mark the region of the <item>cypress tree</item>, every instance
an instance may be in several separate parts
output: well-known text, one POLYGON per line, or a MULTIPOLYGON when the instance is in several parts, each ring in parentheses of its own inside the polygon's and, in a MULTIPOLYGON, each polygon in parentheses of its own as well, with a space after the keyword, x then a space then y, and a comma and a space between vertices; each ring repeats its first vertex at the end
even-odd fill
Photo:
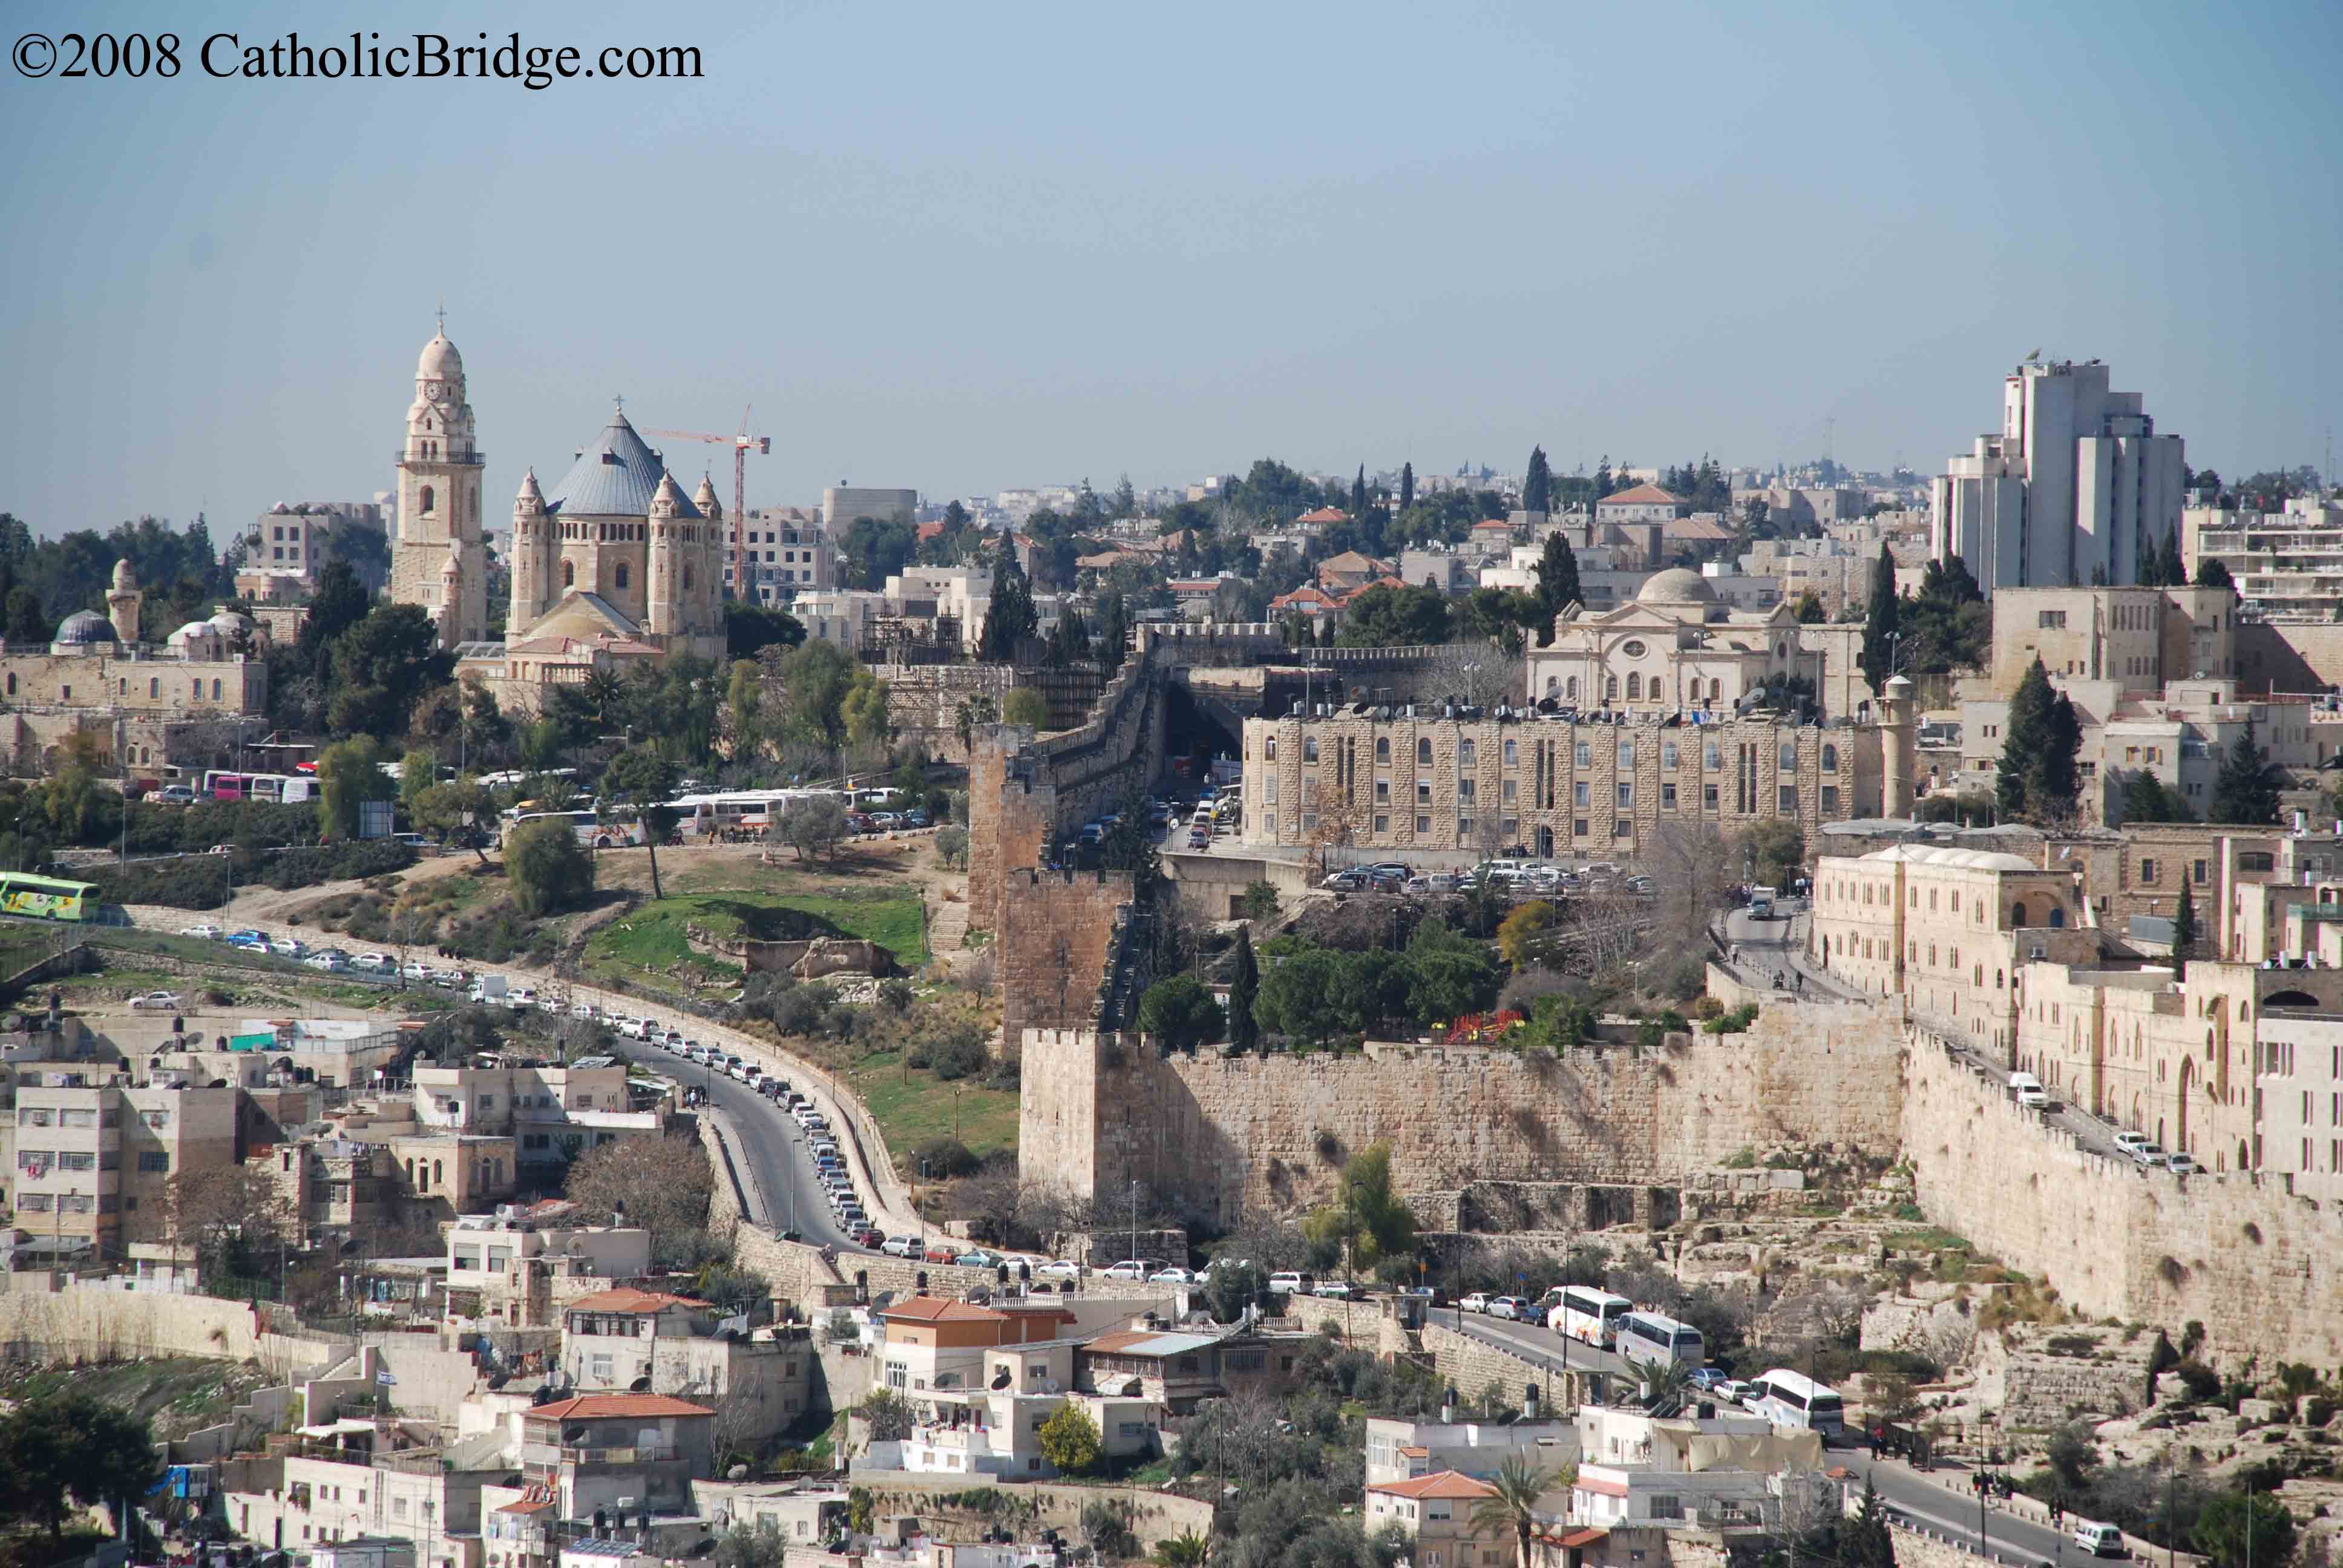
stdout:
POLYGON ((2049 707, 2047 743, 2036 762, 2035 778, 2028 788, 2036 809, 2047 817, 2071 817, 2076 809, 2079 788, 2079 774, 2077 761, 2083 738, 2079 718, 2067 696, 2061 691, 2049 707))
POLYGON ((1229 1000, 1228 1036, 1230 1054, 1250 1053, 1258 1048, 1259 1027, 1253 1012, 1259 986, 1259 971, 1248 926, 1241 926, 1229 1000))
POLYGON ((1403 513, 1413 506, 1415 494, 1415 482, 1411 461, 1403 462, 1400 482, 1399 510, 1403 513))
POLYGON ((2192 887, 2184 866, 2181 890, 2173 919, 2173 952, 2175 959, 2183 964, 2191 954, 2197 937, 2197 921, 2194 905, 2192 887))
POLYGON ((1100 607, 1101 623, 1095 641, 1095 649, 1104 672, 1110 678, 1119 670, 1124 660, 1129 630, 1125 603, 1121 590, 1108 590, 1100 607))
POLYGON ((1367 492, 1363 476, 1363 465, 1360 464, 1352 491, 1352 515, 1354 521, 1362 520, 1365 518, 1367 508, 1367 492))
POLYGON ((1523 483, 1523 504, 1524 509, 1533 512, 1544 512, 1550 509, 1551 489, 1551 473, 1547 458, 1541 446, 1534 446, 1529 462, 1523 483))
POLYGON ((1884 544, 1873 577, 1864 635, 1858 662, 1875 697, 1881 693, 1890 675, 1900 612, 1896 592, 1895 564, 1892 554, 1884 544))
POLYGON ((2279 820, 2279 793, 2283 784, 2282 771, 2268 762, 2267 753, 2255 744, 2253 725, 2249 722, 2223 760, 2217 777, 2209 821, 2221 824, 2265 826, 2279 820))
POLYGON ((1559 528, 1548 535, 1537 569, 1538 584, 1537 596, 1544 619, 1538 637, 1539 647, 1551 646, 1554 640, 1555 618, 1571 604, 1584 598, 1574 550, 1559 528))
POLYGON ((2044 666, 2038 657, 2026 672, 2011 700, 2005 727, 2005 746, 1997 770, 1996 793, 1999 814, 2006 819, 2026 817, 2039 807, 2033 792, 2040 759, 2051 745, 2053 695, 2044 666))

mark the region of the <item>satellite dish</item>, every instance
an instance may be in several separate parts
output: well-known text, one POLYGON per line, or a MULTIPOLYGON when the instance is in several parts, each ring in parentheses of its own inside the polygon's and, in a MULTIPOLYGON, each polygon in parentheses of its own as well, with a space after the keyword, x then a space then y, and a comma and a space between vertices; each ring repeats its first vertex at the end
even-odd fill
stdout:
POLYGON ((648 1374, 634 1380, 629 1385, 629 1392, 649 1392, 651 1380, 648 1374))

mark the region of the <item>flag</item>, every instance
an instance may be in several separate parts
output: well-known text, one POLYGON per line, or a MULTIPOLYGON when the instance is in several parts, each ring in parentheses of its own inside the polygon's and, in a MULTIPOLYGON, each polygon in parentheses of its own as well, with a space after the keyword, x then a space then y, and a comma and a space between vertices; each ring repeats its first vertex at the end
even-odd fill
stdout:
POLYGON ((394 1374, 387 1370, 378 1370, 376 1375, 376 1382, 382 1386, 395 1386, 397 1381, 394 1374))

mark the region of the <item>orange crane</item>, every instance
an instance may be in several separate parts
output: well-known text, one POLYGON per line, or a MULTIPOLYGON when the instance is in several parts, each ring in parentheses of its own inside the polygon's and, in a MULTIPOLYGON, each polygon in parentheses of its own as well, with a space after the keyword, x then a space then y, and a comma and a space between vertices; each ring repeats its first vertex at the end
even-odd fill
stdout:
POLYGON ((751 451, 769 456, 771 438, 748 435, 749 419, 753 410, 752 406, 745 410, 739 432, 731 436, 695 431, 659 429, 646 430, 643 434, 664 438, 689 440, 731 447, 735 457, 734 506, 732 514, 733 596, 744 602, 753 602, 755 597, 752 585, 751 553, 747 549, 745 528, 745 458, 751 451))

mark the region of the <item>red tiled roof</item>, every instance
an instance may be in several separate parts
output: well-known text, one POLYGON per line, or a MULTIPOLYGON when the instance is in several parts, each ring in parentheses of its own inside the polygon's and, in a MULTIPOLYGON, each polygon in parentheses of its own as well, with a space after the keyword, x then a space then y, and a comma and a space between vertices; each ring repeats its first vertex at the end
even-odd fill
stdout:
POLYGON ((530 1419, 559 1420, 608 1418, 709 1417, 715 1413, 709 1408, 669 1396, 648 1393, 583 1394, 532 1408, 524 1413, 530 1419))
POLYGON ((1668 520, 1663 526, 1664 537, 1674 539, 1694 539, 1707 541, 1724 541, 1733 538, 1733 533, 1713 518, 1680 518, 1668 520))
POLYGON ((1473 525, 1475 531, 1485 529, 1503 531, 1510 531, 1512 526, 1510 522, 1504 519, 1485 519, 1473 525))
POLYGON ((1304 584, 1289 593, 1278 596, 1270 601, 1270 608, 1275 608, 1305 604, 1332 607, 1338 601, 1313 585, 1304 584))
POLYGON ((1683 498, 1654 484, 1646 482, 1600 498, 1598 506, 1682 504, 1683 498))
POLYGON ((944 533, 945 524, 940 520, 922 523, 917 526, 915 538, 921 541, 940 537, 944 533))
POLYGON ((679 1305, 712 1311, 711 1304, 699 1300, 629 1287, 620 1287, 574 1299, 564 1310, 618 1312, 655 1312, 669 1306, 679 1305))
POLYGON ((1346 512, 1332 507, 1325 507, 1302 515, 1296 518, 1296 524, 1306 524, 1331 525, 1350 520, 1350 515, 1346 512))
POLYGON ((881 1316, 890 1322, 1006 1322, 1006 1313, 970 1303, 924 1296, 916 1296, 881 1310, 881 1316))
POLYGON ((1497 1496, 1497 1489, 1488 1483, 1454 1471, 1445 1471, 1404 1481, 1373 1484, 1368 1489, 1413 1500, 1474 1500, 1497 1496))

